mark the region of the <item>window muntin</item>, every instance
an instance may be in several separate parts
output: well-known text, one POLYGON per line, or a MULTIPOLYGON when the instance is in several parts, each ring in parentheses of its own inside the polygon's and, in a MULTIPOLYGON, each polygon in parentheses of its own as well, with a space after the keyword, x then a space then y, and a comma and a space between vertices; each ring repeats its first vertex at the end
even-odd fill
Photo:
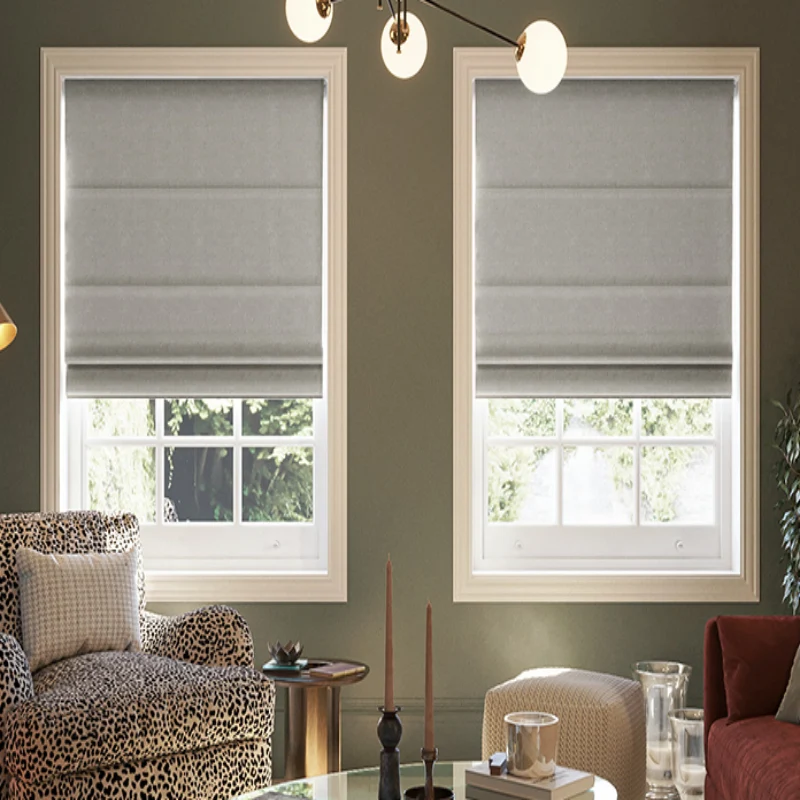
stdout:
POLYGON ((147 566, 154 569, 176 568, 187 556, 167 543, 182 531, 197 534, 191 555, 216 563, 232 560, 219 547, 220 536, 225 537, 227 550, 242 550, 237 545, 259 535, 270 544, 253 553, 248 567, 277 568, 302 558, 307 568, 315 561, 324 569, 323 552, 317 544, 326 519, 323 466, 326 462, 325 405, 321 400, 160 399, 102 399, 69 401, 69 424, 81 455, 79 469, 70 474, 70 502, 73 507, 108 511, 131 510, 141 521, 147 566))

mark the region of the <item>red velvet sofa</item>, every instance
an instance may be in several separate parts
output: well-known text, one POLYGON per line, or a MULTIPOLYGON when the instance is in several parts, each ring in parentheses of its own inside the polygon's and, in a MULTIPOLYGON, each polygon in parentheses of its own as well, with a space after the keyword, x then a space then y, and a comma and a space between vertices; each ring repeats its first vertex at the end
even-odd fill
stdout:
POLYGON ((709 620, 705 631, 704 684, 705 740, 707 771, 705 800, 800 800, 800 725, 776 721, 775 716, 788 683, 795 654, 800 644, 800 617, 742 617, 726 616, 709 620))

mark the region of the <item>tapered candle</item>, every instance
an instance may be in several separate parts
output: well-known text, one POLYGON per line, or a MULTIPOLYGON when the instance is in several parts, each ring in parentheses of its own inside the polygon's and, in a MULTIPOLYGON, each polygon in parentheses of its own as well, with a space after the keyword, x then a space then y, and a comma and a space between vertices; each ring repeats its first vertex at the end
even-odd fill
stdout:
POLYGON ((433 751, 435 746, 434 741, 433 685, 432 607, 429 601, 427 607, 426 619, 425 686, 424 729, 424 750, 433 751))
POLYGON ((392 564, 389 557, 386 567, 386 611, 385 634, 385 685, 384 708, 390 711, 395 709, 393 680, 394 676, 393 663, 393 642, 392 609, 393 600, 392 591, 392 564))

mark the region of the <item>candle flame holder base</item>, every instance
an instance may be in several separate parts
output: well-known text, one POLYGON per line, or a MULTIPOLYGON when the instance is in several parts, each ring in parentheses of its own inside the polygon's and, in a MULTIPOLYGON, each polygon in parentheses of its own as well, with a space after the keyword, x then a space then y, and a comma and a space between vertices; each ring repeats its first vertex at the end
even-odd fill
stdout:
POLYGON ((454 793, 452 788, 433 785, 433 774, 434 764, 438 757, 438 747, 433 750, 421 750, 421 756, 424 764, 425 776, 425 785, 412 787, 403 792, 405 800, 454 800, 454 793))
POLYGON ((400 779, 400 753, 398 747, 402 734, 402 725, 398 715, 401 708, 387 709, 383 707, 378 708, 382 715, 377 727, 378 738, 383 746, 380 756, 379 785, 378 800, 401 800, 400 779))

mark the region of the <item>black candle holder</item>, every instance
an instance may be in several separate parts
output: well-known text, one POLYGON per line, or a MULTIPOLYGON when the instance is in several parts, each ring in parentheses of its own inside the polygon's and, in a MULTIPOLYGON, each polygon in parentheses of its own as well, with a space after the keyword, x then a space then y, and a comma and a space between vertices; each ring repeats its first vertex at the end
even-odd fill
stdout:
POLYGON ((380 756, 379 791, 378 800, 401 800, 400 779, 399 767, 400 763, 400 755, 398 747, 402 734, 402 725, 398 713, 402 708, 387 709, 383 707, 378 708, 382 715, 377 727, 378 738, 383 746, 380 756))
POLYGON ((454 800, 454 793, 451 787, 435 786, 433 782, 433 774, 434 764, 438 757, 438 747, 431 750, 427 750, 423 748, 421 752, 421 756, 424 764, 425 778, 425 784, 422 786, 411 787, 404 792, 404 796, 405 800, 454 800))

